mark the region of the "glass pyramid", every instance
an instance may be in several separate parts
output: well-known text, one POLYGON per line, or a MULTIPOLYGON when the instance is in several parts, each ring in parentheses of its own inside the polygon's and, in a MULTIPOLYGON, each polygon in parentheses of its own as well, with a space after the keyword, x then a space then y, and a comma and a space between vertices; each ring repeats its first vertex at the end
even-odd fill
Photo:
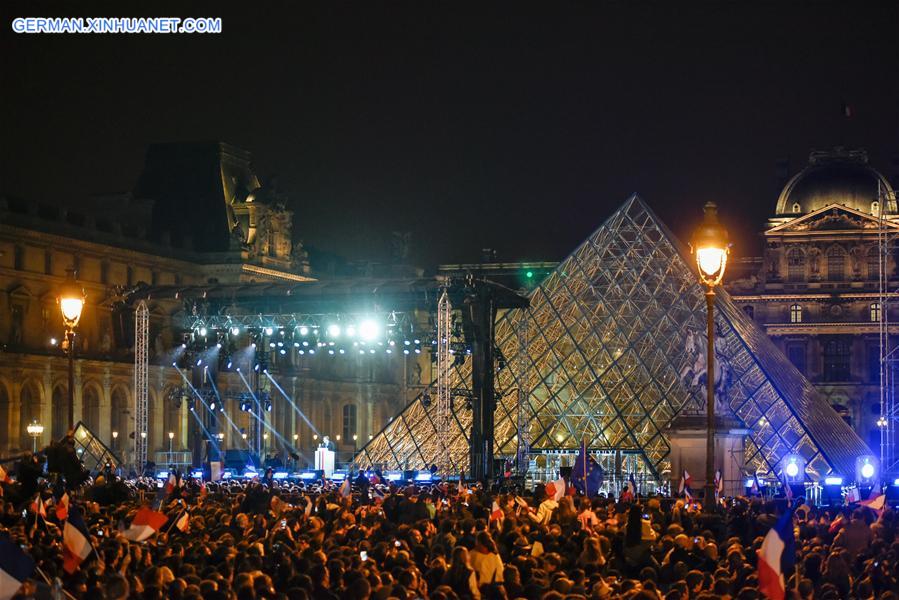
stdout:
MULTIPOLYGON (((522 309, 511 310, 497 316, 496 344, 509 363, 496 373, 495 455, 514 458, 518 448, 518 390, 528 390, 525 408, 530 457, 577 450, 583 436, 592 450, 620 451, 640 459, 639 471, 659 481, 670 466, 666 429, 676 416, 705 412, 704 366, 706 315, 704 295, 687 252, 638 196, 631 197, 530 294, 526 336, 517 336, 522 309), (519 338, 528 344, 519 355, 519 338)), ((856 457, 872 452, 768 339, 719 288, 716 302, 717 356, 721 371, 716 373, 719 414, 725 413, 748 429, 745 460, 748 469, 763 475, 777 473, 783 455, 795 452, 805 458, 812 480, 833 472, 853 476, 856 457)), ((358 453, 356 466, 389 469, 419 469, 450 460, 454 472, 468 471, 468 439, 472 418, 464 396, 470 382, 470 360, 453 370, 453 428, 448 449, 443 448, 436 430, 436 404, 414 400, 358 453)))

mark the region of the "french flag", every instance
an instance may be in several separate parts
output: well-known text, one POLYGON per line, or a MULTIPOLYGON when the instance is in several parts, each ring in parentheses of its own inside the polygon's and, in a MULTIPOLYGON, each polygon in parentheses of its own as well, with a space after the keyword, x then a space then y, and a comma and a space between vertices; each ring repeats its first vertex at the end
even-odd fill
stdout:
POLYGON ((340 495, 345 498, 349 498, 351 495, 351 487, 349 478, 347 476, 343 481, 339 489, 340 495))
POLYGON ((187 532, 189 528, 189 513, 185 510, 175 522, 174 525, 179 531, 183 532, 187 532))
POLYGON ((59 499, 56 503, 55 511, 57 519, 61 522, 66 521, 68 517, 69 507, 69 497, 66 491, 59 499))
POLYGON ((71 505, 68 510, 68 517, 65 523, 63 534, 63 567, 66 573, 72 574, 78 569, 80 564, 89 557, 93 549, 89 539, 89 534, 77 505, 71 505))
POLYGON ((17 544, 5 537, 0 537, 0 600, 9 600, 16 595, 24 581, 31 576, 35 569, 35 563, 33 559, 23 552, 17 544))
POLYGON ((176 487, 180 487, 177 479, 174 473, 171 473, 164 488, 166 495, 170 495, 174 491, 176 487))
POLYGON ((155 511, 146 506, 142 506, 137 512, 129 529, 124 532, 124 536, 131 541, 142 541, 147 539, 162 528, 168 519, 166 515, 160 512, 155 511))
POLYGON ((501 526, 504 517, 504 513, 499 505, 495 499, 492 503, 492 508, 490 518, 490 522, 496 521, 501 526))
POLYGON ((684 494, 685 498, 692 500, 692 495, 690 490, 692 483, 692 478, 689 473, 685 470, 683 470, 681 479, 679 483, 679 493, 684 494))
POLYGON ((558 502, 565 494, 566 490, 566 486, 564 478, 560 478, 546 484, 545 489, 547 497, 552 499, 558 502))
POLYGON ((46 519, 47 514, 45 505, 39 492, 31 507, 31 509, 36 515, 46 519))
POLYGON ((795 561, 795 543, 792 518, 794 513, 791 510, 781 516, 773 528, 768 532, 758 553, 758 586, 761 593, 772 600, 783 600, 785 596, 785 581, 784 574, 792 572, 795 561))
POLYGON ((885 495, 882 493, 878 493, 872 490, 871 497, 858 503, 862 506, 869 508, 879 515, 884 511, 886 499, 885 495))

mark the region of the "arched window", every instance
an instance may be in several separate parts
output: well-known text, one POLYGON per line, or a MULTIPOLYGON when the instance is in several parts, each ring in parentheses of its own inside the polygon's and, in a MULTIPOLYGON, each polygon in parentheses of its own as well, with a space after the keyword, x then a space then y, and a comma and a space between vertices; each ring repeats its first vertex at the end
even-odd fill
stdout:
MULTIPOLYGON (((26 429, 27 425, 34 421, 41 422, 41 397, 40 390, 29 382, 23 385, 20 394, 20 448, 32 448, 32 439, 26 429)), ((41 446, 41 440, 38 440, 38 445, 41 446)))
POLYGON ((5 454, 10 450, 9 425, 12 419, 12 405, 6 385, 0 380, 0 424, 0 451, 5 454))
POLYGON ((110 432, 116 431, 122 439, 128 439, 129 432, 134 428, 131 425, 131 413, 127 393, 123 388, 119 387, 114 389, 111 395, 111 424, 110 432))
POLYGON ((788 274, 788 281, 803 281, 805 278, 805 256, 803 251, 798 248, 792 248, 787 252, 788 274))
POLYGON ((845 278, 845 274, 846 252, 841 246, 832 246, 827 253, 828 279, 832 281, 843 281, 845 278))
POLYGON ((794 203, 792 206, 792 212, 797 214, 801 212, 801 207, 799 203, 794 203))
POLYGON ((790 308, 790 323, 802 323, 802 308, 800 304, 793 304, 790 308))
POLYGON ((64 436, 68 427, 68 399, 67 390, 61 385, 57 385, 52 392, 52 426, 51 431, 52 439, 57 440, 64 436))
POLYGON ((346 443, 350 443, 356 433, 357 410, 355 404, 348 404, 343 406, 342 440, 346 443))
POLYGON ((84 387, 82 398, 82 422, 96 435, 99 430, 99 406, 100 404, 98 391, 92 386, 84 387))
POLYGON ((878 247, 872 247, 867 251, 866 258, 866 264, 868 280, 874 281, 875 280, 879 280, 880 272, 880 253, 878 247))
POLYGON ((876 302, 871 304, 870 305, 870 322, 879 322, 881 319, 881 305, 876 302))

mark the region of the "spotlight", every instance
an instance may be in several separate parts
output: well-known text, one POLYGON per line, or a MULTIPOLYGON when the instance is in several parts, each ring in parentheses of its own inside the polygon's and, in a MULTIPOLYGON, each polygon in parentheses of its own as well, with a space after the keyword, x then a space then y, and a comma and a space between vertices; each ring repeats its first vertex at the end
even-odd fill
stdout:
POLYGON ((782 460, 782 468, 785 478, 788 483, 803 483, 805 478, 806 461, 802 456, 794 454, 787 454, 782 460))
POLYGON ((196 361, 196 366, 199 366, 203 363, 202 358, 201 358, 196 361))
POLYGON ((286 355, 286 350, 282 348, 280 351, 279 351, 281 355, 286 355))
POLYGON ((254 341, 252 344, 251 342, 251 346, 254 350, 256 348, 256 344, 254 341))
POLYGON ((407 349, 404 349, 403 352, 404 355, 409 355, 410 353, 411 352, 407 349))
POLYGON ((309 354, 315 354, 315 350, 314 349, 310 349, 309 352, 309 354))
POLYGON ((53 346, 56 346, 58 342, 59 341, 55 338, 51 338, 50 340, 50 344, 53 346))
POLYGON ((335 324, 332 324, 327 327, 327 332, 330 337, 334 338, 339 337, 341 333, 341 329, 339 325, 335 324))
POLYGON ((216 403, 214 400, 210 402, 210 410, 213 411, 214 411, 216 407, 216 403))
POLYGON ((235 336, 239 335, 240 331, 240 330, 239 326, 233 326, 231 329, 231 334, 235 336))
POLYGON ((217 349, 221 349, 222 348, 222 344, 221 343, 217 343, 216 345, 217 349))
POLYGON ((875 485, 878 474, 878 463, 877 458, 872 455, 864 455, 858 457, 856 461, 856 481, 859 487, 867 487, 875 485))
POLYGON ((177 365, 175 361, 174 363, 173 361, 172 366, 177 368, 177 365))
POLYGON ((371 319, 367 319, 362 321, 359 327, 359 333, 363 340, 370 341, 376 339, 379 335, 379 328, 377 323, 371 319))
POLYGON ((340 348, 338 352, 342 355, 343 354, 345 354, 345 349, 341 348, 340 348))
POLYGON ((328 351, 329 355, 334 355, 335 353, 333 349, 329 349, 328 351))
POLYGON ((232 362, 233 361, 229 360, 226 367, 228 369, 232 368, 232 362))
POLYGON ((356 334, 356 328, 353 326, 348 326, 345 331, 346 335, 349 337, 354 337, 356 334))
POLYGON ((305 353, 306 352, 302 349, 298 350, 298 352, 300 355, 304 355, 305 353))
POLYGON ((306 326, 302 326, 299 328, 299 332, 301 336, 305 336, 307 335, 309 331, 307 327, 306 326))
POLYGON ((420 354, 421 353, 421 349, 419 348, 415 348, 415 351, 413 351, 417 354, 420 354))
POLYGON ((274 331, 272 327, 266 327, 264 330, 264 331, 267 336, 271 336, 272 335, 274 331))
POLYGON ((259 365, 257 364, 255 365, 254 366, 254 371, 259 371, 259 365))
POLYGON ((206 327, 204 326, 199 329, 199 335, 202 337, 206 337, 208 333, 208 331, 206 327))

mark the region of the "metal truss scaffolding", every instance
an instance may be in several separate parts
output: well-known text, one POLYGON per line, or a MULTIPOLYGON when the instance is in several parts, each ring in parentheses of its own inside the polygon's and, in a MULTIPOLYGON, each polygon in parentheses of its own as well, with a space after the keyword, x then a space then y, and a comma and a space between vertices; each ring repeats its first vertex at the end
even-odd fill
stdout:
POLYGON ((133 460, 136 471, 142 473, 147 461, 148 403, 148 349, 149 327, 149 310, 145 300, 141 300, 135 310, 135 355, 134 378, 134 455, 133 460))
POLYGON ((448 459, 452 431, 451 426, 451 405, 452 401, 451 390, 451 377, 452 373, 451 364, 452 357, 450 353, 452 332, 452 307, 445 289, 439 298, 437 312, 437 431, 442 451, 436 463, 442 473, 448 473, 451 465, 448 459))
MULTIPOLYGON (((684 411, 695 412, 704 406, 705 391, 696 372, 704 347, 706 316, 704 293, 685 251, 641 199, 634 195, 531 292, 527 333, 522 335, 520 308, 501 313, 496 320, 496 344, 504 357, 527 356, 527 368, 499 368, 496 373, 495 456, 516 457, 525 408, 530 455, 576 452, 582 438, 592 450, 629 458, 644 477, 659 480, 670 466, 667 427, 684 411), (522 407, 520 391, 526 390, 526 406, 522 407)), ((784 454, 796 453, 805 458, 810 476, 816 480, 831 472, 853 474, 856 457, 869 452, 866 446, 799 372, 722 290, 716 297, 717 352, 727 370, 726 389, 718 395, 724 411, 746 426, 745 467, 762 475, 776 472, 784 454)), ((438 409, 413 401, 360 451, 357 466, 376 465, 387 469, 422 468, 437 461, 444 448, 437 435, 438 409)), ((456 470, 467 470, 472 413, 456 402, 452 409, 453 429, 448 457, 456 470)), ((454 369, 452 391, 470 385, 471 360, 454 369)))
POLYGON ((881 415, 878 421, 881 435, 880 456, 882 473, 894 474, 899 473, 899 457, 896 452, 897 421, 899 423, 899 404, 895 392, 897 355, 895 351, 895 343, 890 340, 890 317, 897 295, 895 278, 891 278, 891 270, 895 269, 895 255, 899 230, 896 226, 897 213, 896 208, 896 193, 878 181, 877 213, 879 222, 878 233, 878 258, 879 266, 877 315, 879 319, 879 386, 881 415))

